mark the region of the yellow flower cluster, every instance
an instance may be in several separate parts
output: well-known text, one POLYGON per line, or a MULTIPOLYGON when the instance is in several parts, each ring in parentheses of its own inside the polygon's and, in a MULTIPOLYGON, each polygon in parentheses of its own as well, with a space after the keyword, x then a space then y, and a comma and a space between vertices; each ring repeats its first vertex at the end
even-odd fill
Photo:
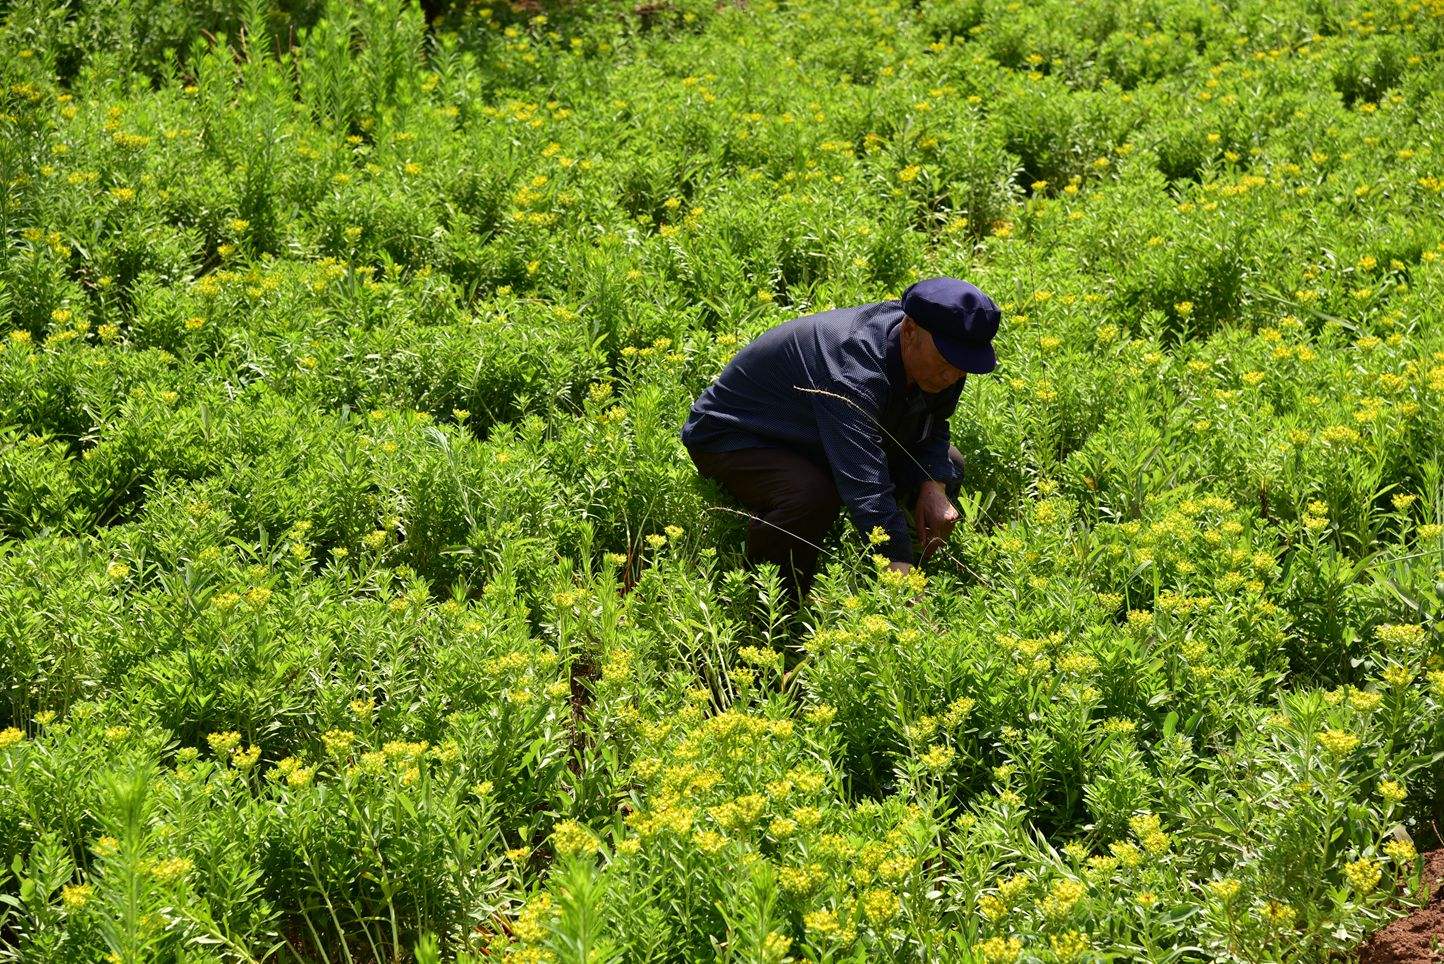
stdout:
POLYGON ((753 793, 740 796, 735 799, 709 809, 709 815, 725 830, 733 831, 744 830, 753 826, 757 823, 767 805, 767 799, 762 795, 753 793))
POLYGON ((739 657, 746 662, 757 667, 779 673, 783 670, 783 654, 776 650, 750 646, 743 646, 738 651, 739 657))
POLYGON ((648 840, 664 832, 669 832, 679 837, 684 836, 694 829, 698 813, 694 808, 681 804, 683 793, 688 792, 684 784, 683 790, 665 790, 657 795, 653 801, 650 810, 639 809, 628 815, 627 822, 642 840, 648 840))
POLYGON ((1360 744, 1360 739, 1353 734, 1346 731, 1331 727, 1323 730, 1317 736, 1318 742, 1331 754, 1337 757, 1342 757, 1352 752, 1360 744))
POLYGON ((791 938, 774 931, 769 933, 765 936, 761 949, 761 958, 762 964, 778 964, 791 959, 787 956, 792 944, 791 938))
POLYGON ((1046 917, 1054 919, 1068 915, 1076 904, 1087 892, 1086 884, 1078 880, 1064 878, 1054 882, 1040 904, 1040 908, 1046 917))
POLYGON ((1375 889, 1382 875, 1381 867, 1377 861, 1367 858, 1362 858, 1346 864, 1343 871, 1345 879, 1351 887, 1361 895, 1366 896, 1375 889))
POLYGON ((315 768, 304 766, 303 761, 295 757, 288 756, 279 761, 269 776, 273 779, 283 779, 290 788, 298 789, 310 785, 315 774, 315 768))
POLYGON ((843 923, 835 911, 823 909, 804 914, 803 920, 804 926, 809 935, 825 942, 847 945, 856 940, 856 929, 852 925, 843 923))
POLYGON ((786 866, 780 869, 778 875, 779 884, 784 892, 796 897, 808 896, 827 879, 827 873, 820 863, 811 863, 805 866, 799 867, 786 866))
POLYGON ((1159 855, 1167 851, 1170 845, 1170 841, 1167 835, 1162 831, 1160 818, 1154 813, 1143 813, 1130 818, 1129 823, 1131 829, 1146 852, 1152 855, 1159 855))
POLYGON ((1074 961, 1083 956, 1091 948, 1091 942, 1088 934, 1076 929, 1070 929, 1060 934, 1050 935, 1049 940, 1049 946, 1059 961, 1074 961))
POLYGON ((1388 650, 1395 650, 1411 648, 1420 645, 1426 636, 1423 626, 1407 624, 1380 624, 1374 628, 1374 636, 1377 641, 1388 650))
POLYGON ((1411 841, 1403 839, 1390 839, 1382 848, 1385 854, 1397 863, 1402 864, 1410 864, 1417 858, 1418 854, 1416 849, 1411 841))
POLYGON ((555 916, 551 895, 544 891, 535 895, 523 906, 512 924, 512 933, 517 940, 525 944, 539 944, 545 940, 549 932, 549 924, 555 916))
POLYGON ((551 836, 552 845, 556 854, 562 858, 590 856, 596 853, 600 845, 596 836, 587 828, 574 820, 562 820, 554 826, 551 836))
POLYGON ((1226 877, 1208 882, 1206 888, 1211 896, 1226 904, 1231 903, 1242 890, 1242 883, 1234 878, 1226 877))
POLYGON ((145 868, 147 872, 163 883, 171 883, 183 878, 190 873, 194 866, 193 860, 179 856, 145 862, 145 868))
POLYGON ((1297 915, 1296 909, 1287 904, 1271 898, 1264 905, 1261 910, 1263 918, 1269 925, 1277 930, 1286 930, 1294 926, 1297 915))
POLYGON ((890 890, 875 888, 871 888, 864 893, 861 899, 861 904, 864 914, 869 921, 876 925, 884 925, 891 921, 898 913, 901 907, 901 902, 898 896, 890 890))
POLYGON ((986 964, 1011 964, 1017 960, 1022 953, 1023 947, 1021 939, 1017 937, 1009 937, 995 936, 981 942, 976 948, 986 964))

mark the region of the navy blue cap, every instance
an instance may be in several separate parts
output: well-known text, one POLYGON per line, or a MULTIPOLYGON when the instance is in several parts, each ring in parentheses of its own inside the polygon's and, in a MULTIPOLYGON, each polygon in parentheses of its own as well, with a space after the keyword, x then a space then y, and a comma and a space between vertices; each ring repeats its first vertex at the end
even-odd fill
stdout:
POLYGON ((952 277, 933 277, 916 282, 904 291, 901 300, 904 313, 932 334, 937 349, 949 363, 966 372, 984 375, 994 370, 998 360, 991 344, 1001 320, 1001 312, 995 302, 972 284, 952 277))

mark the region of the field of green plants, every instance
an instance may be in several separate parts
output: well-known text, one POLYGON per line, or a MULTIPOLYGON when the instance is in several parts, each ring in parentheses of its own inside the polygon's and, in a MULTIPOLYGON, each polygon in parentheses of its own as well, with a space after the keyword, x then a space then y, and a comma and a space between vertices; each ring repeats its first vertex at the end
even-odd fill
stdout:
POLYGON ((1325 961, 1417 905, 1444 797, 1444 1, 1430 0, 687 0, 460 4, 427 16, 401 0, 0 0, 0 960, 137 961, 1325 961), (677 435, 690 403, 747 339, 802 313, 893 298, 912 280, 941 273, 972 280, 1003 307, 997 372, 969 379, 951 429, 969 464, 950 546, 911 577, 880 572, 866 537, 840 521, 810 604, 790 614, 774 571, 741 568, 743 520, 721 490, 697 477, 677 435))

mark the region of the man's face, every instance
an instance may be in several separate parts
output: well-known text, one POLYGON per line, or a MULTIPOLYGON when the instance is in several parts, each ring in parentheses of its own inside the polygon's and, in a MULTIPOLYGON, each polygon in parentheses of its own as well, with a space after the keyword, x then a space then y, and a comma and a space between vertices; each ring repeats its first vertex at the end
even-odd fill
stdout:
POLYGON ((901 344, 904 367, 908 377, 919 385, 922 391, 933 394, 946 390, 964 376, 965 372, 949 363, 937 350, 931 333, 916 324, 911 318, 904 319, 901 335, 901 344))

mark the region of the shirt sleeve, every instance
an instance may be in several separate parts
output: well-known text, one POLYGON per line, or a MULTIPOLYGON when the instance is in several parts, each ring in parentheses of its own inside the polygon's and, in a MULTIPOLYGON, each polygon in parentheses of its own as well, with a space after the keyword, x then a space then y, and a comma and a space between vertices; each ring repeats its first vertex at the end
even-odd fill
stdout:
MULTIPOLYGON (((913 562, 913 549, 905 516, 898 505, 884 450, 882 433, 876 419, 879 406, 873 400, 842 388, 829 386, 810 393, 822 448, 829 463, 838 493, 859 530, 866 536, 876 527, 881 527, 890 537, 876 549, 892 561, 913 562)), ((943 450, 946 462, 946 443, 943 450)))

